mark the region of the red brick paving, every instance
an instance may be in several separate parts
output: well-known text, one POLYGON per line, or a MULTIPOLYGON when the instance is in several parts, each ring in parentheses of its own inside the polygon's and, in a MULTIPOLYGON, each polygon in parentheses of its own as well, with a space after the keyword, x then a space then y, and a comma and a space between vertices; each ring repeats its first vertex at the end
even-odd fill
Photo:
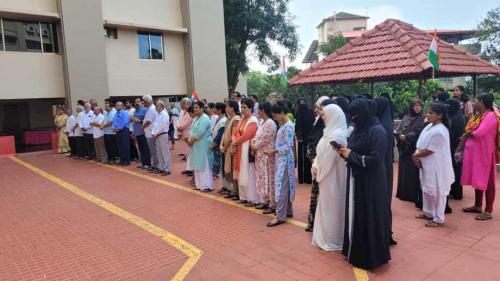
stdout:
MULTIPOLYGON (((21 154, 20 158, 78 187, 141 217, 189 242, 205 252, 186 280, 355 280, 352 268, 339 253, 329 253, 318 250, 310 244, 311 235, 296 226, 287 224, 273 229, 265 227, 270 218, 194 194, 175 189, 88 162, 70 159, 64 156, 50 153, 21 154)), ((159 239, 126 221, 58 186, 4 157, 0 162, 0 215, 0 280, 165 280, 171 278, 187 258, 183 254, 159 239)), ((393 259, 390 264, 369 273, 371 280, 500 280, 500 274, 494 270, 500 255, 500 225, 497 218, 487 222, 476 222, 471 215, 459 212, 459 208, 472 203, 472 191, 466 187, 465 201, 450 201, 456 212, 448 216, 446 226, 439 229, 424 228, 422 222, 413 218, 418 212, 408 203, 393 199, 394 231, 399 245, 392 248, 393 259)), ((294 207, 296 218, 305 222, 309 201, 309 188, 299 185, 294 207)), ((174 157, 173 175, 169 177, 155 177, 186 185, 188 178, 179 175, 185 164, 174 157)), ((132 171, 144 173, 134 167, 129 167, 132 171)))

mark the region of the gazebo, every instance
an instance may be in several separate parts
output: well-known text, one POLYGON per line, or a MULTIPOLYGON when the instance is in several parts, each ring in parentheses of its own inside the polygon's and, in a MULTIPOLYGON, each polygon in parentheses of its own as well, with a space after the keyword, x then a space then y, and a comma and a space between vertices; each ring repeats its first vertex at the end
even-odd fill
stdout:
POLYGON ((375 82, 402 80, 419 80, 419 97, 423 96, 423 81, 431 78, 450 77, 471 75, 473 79, 474 95, 476 94, 478 74, 500 74, 500 68, 454 47, 450 44, 438 39, 440 69, 434 73, 432 66, 428 60, 428 52, 433 36, 403 21, 392 19, 387 20, 353 40, 324 59, 298 74, 289 80, 290 86, 299 85, 335 84, 352 83, 370 83, 373 95, 373 86, 375 82))

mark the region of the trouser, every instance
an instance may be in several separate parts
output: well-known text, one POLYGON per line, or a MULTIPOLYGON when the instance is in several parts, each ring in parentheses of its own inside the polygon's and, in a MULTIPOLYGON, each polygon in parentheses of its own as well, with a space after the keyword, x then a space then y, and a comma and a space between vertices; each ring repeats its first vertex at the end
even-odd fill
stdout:
POLYGON ((83 136, 76 136, 75 138, 76 152, 76 156, 83 157, 85 156, 84 141, 84 140, 83 136))
POLYGON ((488 186, 486 191, 478 190, 480 189, 475 189, 475 206, 477 207, 481 207, 482 209, 483 201, 483 195, 486 194, 486 205, 485 212, 492 214, 495 197, 495 176, 496 178, 495 172, 492 173, 490 173, 490 178, 488 182, 488 186))
POLYGON ((171 170, 171 161, 169 145, 169 141, 168 134, 164 134, 159 136, 156 138, 156 152, 159 164, 158 169, 162 171, 166 171, 170 172, 171 170))
POLYGON ((146 166, 151 167, 151 156, 148 145, 147 140, 144 134, 142 135, 136 136, 136 138, 139 150, 140 156, 141 164, 144 168, 146 166))
POLYGON ((120 164, 122 164, 126 165, 130 164, 130 142, 129 129, 125 128, 120 131, 116 133, 116 135, 118 142, 118 148, 120 159, 120 164))
POLYGON ((83 134, 84 139, 85 155, 87 157, 91 159, 94 159, 95 157, 95 151, 93 134, 89 134, 85 133, 86 134, 83 134))
POLYGON ((157 168, 158 166, 158 160, 156 150, 156 142, 154 138, 147 138, 147 142, 150 153, 151 158, 150 163, 151 161, 151 167, 157 168))
POLYGON ((292 203, 290 200, 290 184, 289 180, 288 171, 286 167, 283 176, 281 188, 280 193, 280 195, 277 201, 276 208, 276 214, 277 220, 281 221, 285 221, 287 217, 292 217, 293 215, 292 203))
POLYGON ((179 117, 175 116, 172 118, 174 130, 174 139, 176 139, 177 141, 178 137, 178 133, 177 128, 179 117))
POLYGON ((462 167, 461 162, 456 162, 453 158, 452 161, 455 177, 455 181, 451 186, 450 195, 452 195, 454 199, 458 199, 459 200, 463 198, 463 188, 461 184, 460 185, 462 167))
POLYGON ((304 141, 305 142, 298 142, 298 179, 300 184, 304 183, 311 184, 312 182, 311 167, 311 163, 306 157, 307 145, 308 143, 304 141))
POLYGON ((70 148, 71 152, 70 150, 70 155, 72 156, 76 156, 77 154, 76 141, 76 137, 74 136, 70 137, 68 137, 68 140, 70 148))
POLYGON ((95 152, 96 150, 96 157, 97 161, 102 162, 106 161, 107 157, 107 153, 106 153, 104 141, 104 137, 94 138, 95 152))
POLYGON ((433 221, 437 223, 445 223, 445 211, 447 199, 447 195, 438 195, 440 194, 432 195, 428 193, 423 192, 423 211, 424 215, 430 218, 433 218, 433 221))
POLYGON ((112 134, 105 134, 104 136, 104 140, 107 156, 107 160, 110 162, 115 162, 118 157, 118 143, 116 137, 116 135, 112 134))
POLYGON ((129 136, 130 150, 130 158, 133 160, 139 159, 139 153, 136 144, 135 140, 132 137, 132 135, 129 131, 130 138, 129 136))

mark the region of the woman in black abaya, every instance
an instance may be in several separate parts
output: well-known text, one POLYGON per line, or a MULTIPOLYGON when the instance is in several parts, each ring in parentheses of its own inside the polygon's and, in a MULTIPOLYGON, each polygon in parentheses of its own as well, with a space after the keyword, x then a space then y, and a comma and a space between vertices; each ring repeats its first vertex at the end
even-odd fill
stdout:
POLYGON ((459 101, 454 98, 451 98, 445 101, 448 107, 448 111, 449 117, 451 122, 449 130, 450 136, 450 147, 451 151, 453 168, 455 176, 455 182, 451 186, 450 196, 454 199, 459 200, 463 199, 463 194, 462 185, 460 184, 461 174, 461 163, 456 161, 454 157, 455 152, 460 142, 460 139, 464 133, 465 123, 465 117, 463 112, 461 109, 459 101))
POLYGON ((348 161, 348 176, 344 243, 342 252, 354 266, 365 269, 371 269, 387 263, 390 259, 390 249, 389 251, 391 233, 390 224, 390 210, 388 197, 385 162, 385 156, 387 144, 387 135, 384 128, 375 116, 374 105, 365 99, 355 99, 349 109, 355 128, 348 142, 348 148, 340 148, 341 155, 348 161))

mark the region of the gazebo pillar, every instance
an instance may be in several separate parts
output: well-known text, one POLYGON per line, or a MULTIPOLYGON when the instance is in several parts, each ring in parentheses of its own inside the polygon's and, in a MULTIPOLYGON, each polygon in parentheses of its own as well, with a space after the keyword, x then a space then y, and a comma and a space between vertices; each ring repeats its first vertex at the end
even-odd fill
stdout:
POLYGON ((418 93, 419 99, 423 101, 423 79, 420 75, 419 80, 418 93))
POLYGON ((374 97, 374 83, 372 80, 370 83, 370 91, 372 92, 370 92, 372 97, 374 97))
POLYGON ((477 74, 473 74, 472 76, 473 84, 473 96, 474 98, 477 94, 477 74))

